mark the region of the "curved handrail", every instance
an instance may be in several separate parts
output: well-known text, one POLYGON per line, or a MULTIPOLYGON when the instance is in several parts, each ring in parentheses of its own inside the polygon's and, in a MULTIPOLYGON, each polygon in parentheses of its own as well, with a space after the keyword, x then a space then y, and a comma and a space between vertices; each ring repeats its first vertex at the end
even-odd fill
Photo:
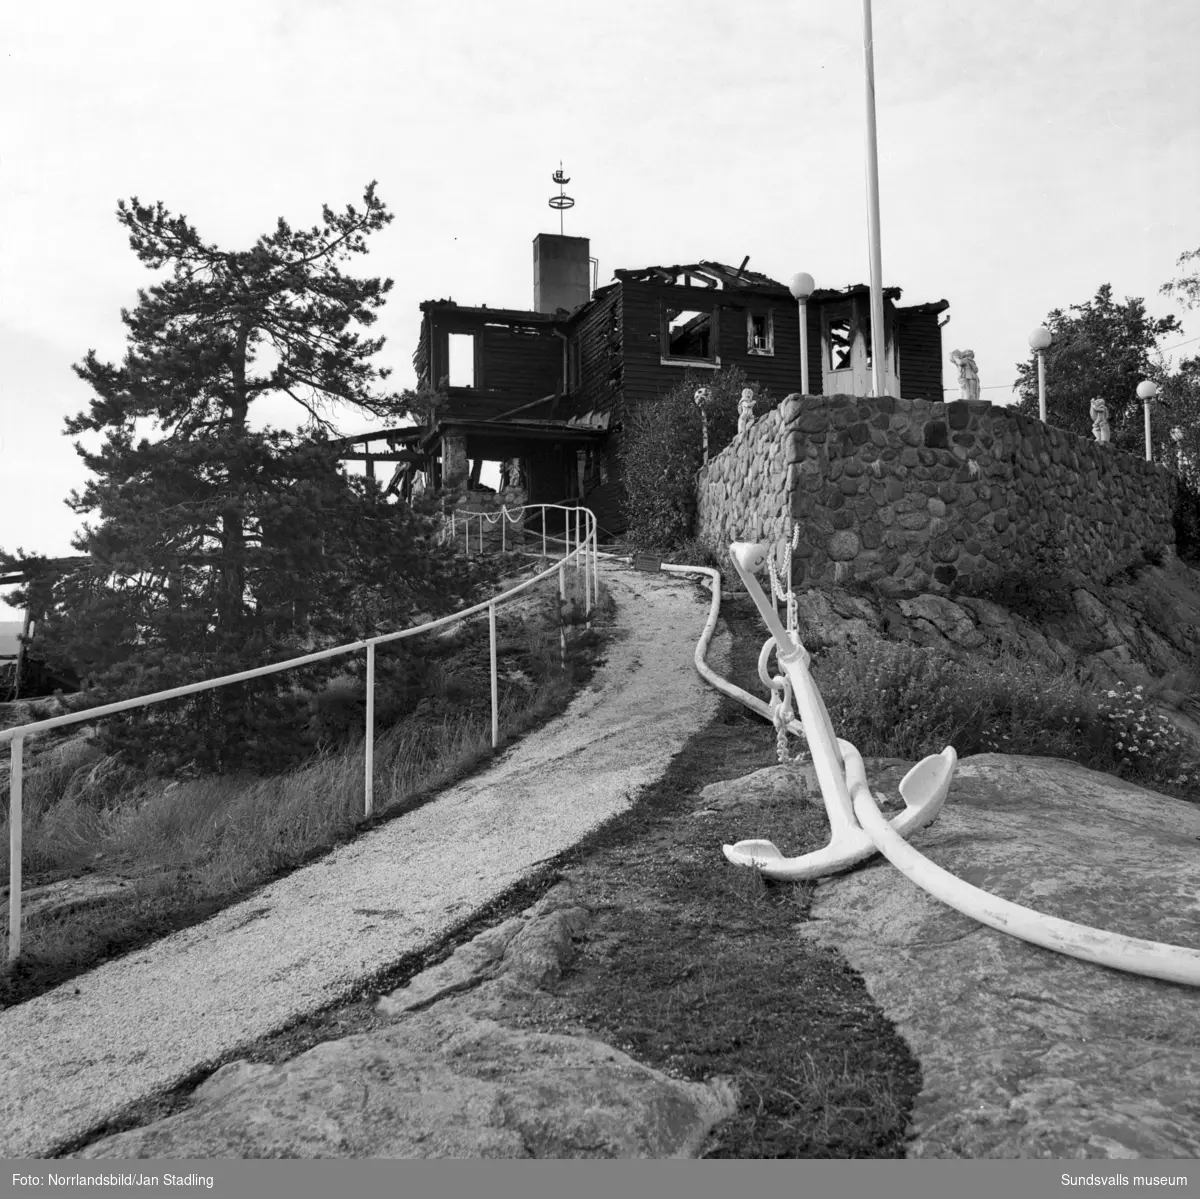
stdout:
MULTIPOLYGON (((110 715, 281 672, 365 649, 367 654, 366 725, 364 752, 365 815, 370 816, 373 810, 374 672, 376 646, 391 643, 467 619, 485 611, 489 614, 492 726, 492 746, 498 744, 498 705, 495 614, 497 606, 557 573, 560 599, 565 598, 565 566, 574 558, 577 567, 595 561, 599 526, 589 509, 575 509, 562 505, 522 505, 521 509, 558 507, 584 514, 585 535, 562 559, 517 586, 476 605, 420 625, 307 654, 276 663, 0 730, 0 744, 10 743, 10 883, 9 960, 14 960, 20 954, 23 748, 26 739, 55 728, 94 721, 110 715)), ((599 599, 594 564, 584 579, 586 610, 590 613, 594 595, 599 599)))
MULTIPOLYGON (((557 572, 561 563, 556 563, 517 586, 468 608, 420 625, 311 653, 264 666, 117 702, 0 730, 0 743, 39 734, 52 728, 93 720, 133 708, 144 706, 287 670, 330 658, 403 639, 461 621, 508 600, 557 572)), ((582 549, 577 549, 566 556, 565 561, 575 557, 582 549)))

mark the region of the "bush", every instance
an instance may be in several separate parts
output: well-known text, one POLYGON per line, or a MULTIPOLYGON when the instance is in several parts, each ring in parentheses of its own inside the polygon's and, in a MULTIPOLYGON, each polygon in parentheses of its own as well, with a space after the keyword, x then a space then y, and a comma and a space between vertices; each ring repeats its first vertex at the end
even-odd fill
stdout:
POLYGON ((1192 482, 1183 478, 1177 478, 1172 513, 1177 553, 1180 558, 1200 565, 1200 493, 1192 482))
POLYGON ((895 757, 914 760, 952 744, 960 756, 988 752, 1058 757, 1175 793, 1195 794, 1200 788, 1200 768, 1190 747, 1164 716, 1149 709, 1143 688, 1116 687, 1098 693, 1080 680, 1007 652, 983 671, 976 664, 956 662, 931 649, 882 641, 830 649, 814 657, 813 670, 837 735, 853 743, 865 756, 895 757))
POLYGON ((693 397, 699 386, 708 387, 712 398, 706 409, 710 459, 726 447, 736 434, 738 402, 744 387, 755 386, 757 415, 771 407, 768 392, 749 382, 744 371, 734 365, 714 373, 689 370, 680 383, 654 401, 635 407, 625 423, 619 454, 626 495, 623 504, 628 540, 639 549, 670 553, 693 535, 697 502, 696 475, 703 463, 703 440, 700 414, 693 397))

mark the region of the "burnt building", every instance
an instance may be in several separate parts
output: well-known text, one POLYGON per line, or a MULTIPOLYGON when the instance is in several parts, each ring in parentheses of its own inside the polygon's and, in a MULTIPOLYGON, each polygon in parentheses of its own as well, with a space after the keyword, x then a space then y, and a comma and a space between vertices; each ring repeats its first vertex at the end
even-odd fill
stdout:
MULTIPOLYGON (((349 457, 397 464, 388 487, 408 495, 419 473, 434 488, 477 487, 483 461, 520 462, 520 479, 529 502, 586 502, 610 533, 622 530, 617 453, 623 416, 674 387, 689 369, 695 373, 736 364, 777 399, 800 388, 799 309, 787 286, 759 273, 714 262, 615 271, 612 282, 596 288, 587 238, 540 234, 533 242, 533 309, 519 310, 464 306, 449 300, 423 302, 421 332, 413 361, 420 384, 444 388, 446 400, 421 427, 389 430, 345 442, 349 457)), ((839 290, 817 290, 806 303, 810 389, 821 394, 868 394, 871 385, 870 288, 861 285, 839 290)), ((887 391, 901 397, 943 400, 940 315, 949 305, 945 300, 901 308, 899 287, 884 290, 887 391)))

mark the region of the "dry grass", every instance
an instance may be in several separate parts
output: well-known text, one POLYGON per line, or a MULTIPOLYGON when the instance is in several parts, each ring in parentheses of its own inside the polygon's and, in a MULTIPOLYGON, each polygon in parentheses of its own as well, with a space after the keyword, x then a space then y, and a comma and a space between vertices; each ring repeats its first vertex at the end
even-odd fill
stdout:
MULTIPOLYGON (((24 921, 22 958, 0 973, 0 1004, 19 1002, 100 961, 206 917, 266 882, 315 858, 374 824, 412 809, 492 757, 490 697, 487 686, 487 620, 457 630, 448 641, 453 652, 437 673, 439 692, 414 715, 377 734, 374 750, 374 816, 365 818, 363 736, 278 776, 220 775, 175 781, 148 779, 97 752, 84 735, 32 749, 24 787, 23 852, 24 889, 83 874, 130 880, 127 889, 94 905, 32 915, 24 921)), ((509 677, 499 688, 500 747, 561 711, 594 664, 599 637, 582 628, 582 613, 574 614, 570 580, 564 625, 555 582, 497 629, 509 677), (570 634, 565 661, 559 633, 570 634)), ((8 842, 7 804, 0 819, 0 837, 8 842)), ((611 600, 604 596, 596 621, 611 613, 611 600)), ((0 881, 7 885, 9 863, 5 854, 0 881)))

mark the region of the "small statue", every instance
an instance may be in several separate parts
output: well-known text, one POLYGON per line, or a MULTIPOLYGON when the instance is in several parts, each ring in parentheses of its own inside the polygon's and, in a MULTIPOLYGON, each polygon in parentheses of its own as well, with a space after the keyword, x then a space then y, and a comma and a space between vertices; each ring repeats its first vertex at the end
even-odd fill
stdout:
POLYGON ((737 431, 739 435, 747 431, 754 421, 754 393, 752 388, 744 388, 741 393, 741 397, 738 408, 738 422, 737 431))
POLYGON ((521 467, 519 459, 512 459, 505 462, 504 467, 505 480, 504 485, 508 488, 521 488, 521 467))
POLYGON ((962 400, 973 401, 979 399, 979 379, 973 350, 953 350, 950 355, 950 361, 957 366, 962 400))
POLYGON ((1090 414, 1092 419, 1093 431, 1096 440, 1101 444, 1109 443, 1111 436, 1109 421, 1109 411, 1104 399, 1100 397, 1095 397, 1090 402, 1090 414))

